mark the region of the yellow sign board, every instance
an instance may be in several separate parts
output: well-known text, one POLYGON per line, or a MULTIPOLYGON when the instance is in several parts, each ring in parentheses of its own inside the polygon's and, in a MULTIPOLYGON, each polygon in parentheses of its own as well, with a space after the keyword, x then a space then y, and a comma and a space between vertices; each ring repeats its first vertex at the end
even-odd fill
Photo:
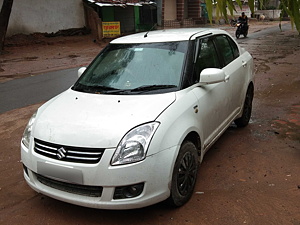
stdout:
POLYGON ((113 37, 117 36, 121 34, 120 29, 120 23, 119 21, 115 21, 113 22, 102 22, 103 37, 113 37))

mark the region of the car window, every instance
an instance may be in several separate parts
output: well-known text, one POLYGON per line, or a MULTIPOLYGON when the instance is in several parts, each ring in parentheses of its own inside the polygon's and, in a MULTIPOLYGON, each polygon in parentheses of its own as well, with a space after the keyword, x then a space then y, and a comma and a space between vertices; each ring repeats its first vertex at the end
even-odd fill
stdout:
POLYGON ((228 40, 232 48, 234 56, 234 59, 239 57, 239 50, 237 45, 236 44, 231 38, 227 37, 228 40))
POLYGON ((86 71, 75 84, 73 88, 75 90, 95 92, 102 91, 103 94, 103 89, 132 90, 140 87, 149 86, 179 87, 181 79, 181 74, 188 44, 187 40, 179 42, 154 43, 138 44, 110 44, 107 49, 97 57, 86 71))
POLYGON ((237 57, 238 57, 238 51, 237 46, 232 46, 232 43, 229 42, 229 38, 225 35, 219 35, 215 37, 216 42, 218 46, 218 48, 223 58, 225 64, 224 66, 228 65, 231 62, 237 57))
POLYGON ((203 38, 205 39, 201 39, 199 43, 199 52, 197 55, 197 57, 195 65, 195 73, 199 78, 199 75, 203 69, 208 68, 220 68, 220 63, 215 46, 212 39, 210 38, 203 38))

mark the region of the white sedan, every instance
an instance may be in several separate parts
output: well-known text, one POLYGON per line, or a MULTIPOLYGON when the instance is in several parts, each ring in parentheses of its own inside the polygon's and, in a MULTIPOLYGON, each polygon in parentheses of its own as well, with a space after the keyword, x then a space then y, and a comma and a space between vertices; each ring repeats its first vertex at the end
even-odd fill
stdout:
POLYGON ((239 46, 229 34, 221 30, 213 29, 189 28, 187 29, 161 30, 130 35, 113 40, 95 59, 88 68, 80 68, 79 73, 80 77, 72 87, 41 106, 30 120, 25 130, 21 143, 21 153, 25 179, 30 187, 43 194, 59 200, 87 207, 107 209, 127 209, 145 207, 165 200, 173 206, 182 206, 191 198, 196 181, 198 167, 207 151, 222 134, 233 122, 239 127, 245 127, 250 120, 254 88, 253 75, 253 59, 247 51, 239 46))

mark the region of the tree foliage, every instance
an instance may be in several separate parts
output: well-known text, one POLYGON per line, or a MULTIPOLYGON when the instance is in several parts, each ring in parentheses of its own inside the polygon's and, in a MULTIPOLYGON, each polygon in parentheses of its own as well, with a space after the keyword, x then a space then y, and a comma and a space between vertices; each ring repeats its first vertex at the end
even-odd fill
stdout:
POLYGON ((281 3, 281 11, 282 9, 281 16, 281 20, 282 20, 284 13, 284 12, 289 15, 291 22, 293 28, 294 28, 294 24, 300 36, 300 0, 282 0, 281 3))
MULTIPOLYGON (((281 21, 285 13, 289 16, 293 28, 295 26, 300 36, 300 0, 281 0, 281 7, 280 5, 281 13, 281 21)), ((228 10, 232 16, 234 14, 232 13, 236 10, 235 6, 236 7, 233 0, 206 0, 206 4, 209 20, 212 21, 213 9, 216 6, 216 10, 217 16, 223 16, 227 21, 228 19, 228 14, 227 16, 228 10)), ((252 13, 254 13, 255 0, 248 0, 248 4, 252 13)), ((242 8, 242 4, 241 0, 236 0, 237 6, 238 7, 242 8)), ((260 0, 261 2, 264 0, 260 0)))

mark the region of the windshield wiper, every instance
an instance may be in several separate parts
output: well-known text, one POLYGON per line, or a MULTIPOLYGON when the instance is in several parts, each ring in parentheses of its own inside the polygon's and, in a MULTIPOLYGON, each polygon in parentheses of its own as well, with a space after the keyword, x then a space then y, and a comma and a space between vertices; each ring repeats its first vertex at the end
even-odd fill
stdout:
POLYGON ((165 89, 169 88, 173 88, 178 87, 175 85, 146 85, 131 89, 114 89, 108 90, 104 93, 109 94, 128 94, 134 92, 143 92, 155 90, 165 89))
POLYGON ((74 90, 81 91, 81 92, 96 93, 103 93, 101 92, 106 93, 108 91, 119 91, 119 89, 114 88, 101 85, 90 86, 80 85, 76 87, 75 86, 74 90))
POLYGON ((91 90, 92 89, 103 91, 114 90, 120 90, 112 87, 111 87, 100 85, 96 85, 94 86, 90 86, 91 90))
POLYGON ((146 91, 157 90, 162 89, 175 88, 178 86, 174 85, 143 85, 145 86, 141 86, 130 90, 131 92, 146 91))

